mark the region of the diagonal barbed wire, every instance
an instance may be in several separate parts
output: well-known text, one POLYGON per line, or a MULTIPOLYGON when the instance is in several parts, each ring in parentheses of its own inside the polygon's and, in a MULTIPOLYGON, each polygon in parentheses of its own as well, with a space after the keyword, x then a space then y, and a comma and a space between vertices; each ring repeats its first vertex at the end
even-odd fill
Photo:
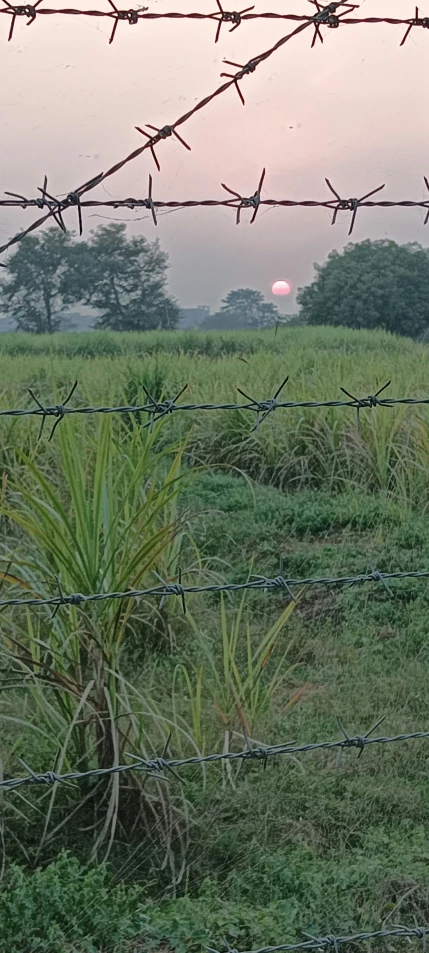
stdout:
MULTIPOLYGON (((216 753, 205 755, 197 755, 179 759, 167 759, 165 755, 151 759, 142 758, 133 754, 128 755, 134 762, 103 768, 97 768, 61 774, 53 770, 41 773, 33 771, 22 759, 18 759, 28 773, 24 776, 0 780, 0 789, 12 790, 24 786, 37 784, 48 785, 59 783, 72 783, 92 777, 103 777, 112 775, 145 772, 149 774, 158 774, 164 771, 176 773, 178 768, 226 762, 259 760, 266 766, 269 759, 275 757, 300 754, 312 751, 338 749, 340 758, 344 749, 357 748, 359 759, 368 745, 388 744, 429 738, 429 731, 421 732, 402 733, 394 736, 371 737, 373 733, 385 719, 384 715, 363 735, 350 736, 344 726, 342 721, 338 716, 337 721, 343 737, 335 740, 299 744, 295 741, 268 746, 258 744, 254 747, 244 731, 245 748, 240 751, 216 753)), ((166 746, 168 750, 169 740, 166 746)))
MULTIPOLYGON (((225 10, 219 0, 215 0, 218 8, 214 13, 182 12, 152 12, 145 6, 120 10, 112 0, 108 0, 111 10, 63 8, 53 8, 41 5, 43 0, 36 0, 34 4, 18 5, 3 0, 4 6, 0 8, 0 13, 10 18, 10 26, 8 40, 12 39, 17 18, 27 20, 27 27, 41 17, 53 16, 85 17, 114 20, 109 44, 113 42, 119 22, 136 25, 140 22, 169 21, 183 21, 212 22, 215 26, 215 43, 218 42, 223 24, 228 25, 230 34, 244 23, 256 20, 264 20, 306 22, 310 19, 309 15, 273 12, 257 12, 254 5, 240 10, 225 10)), ((415 16, 406 18, 390 17, 347 17, 348 9, 338 17, 334 12, 326 23, 327 28, 335 29, 340 26, 369 25, 391 25, 405 28, 405 33, 401 40, 401 46, 405 43, 413 27, 429 28, 429 17, 421 17, 416 6, 415 16)), ((318 32, 318 37, 323 41, 323 37, 318 32)))
MULTIPOLYGON (((134 150, 123 159, 77 188, 67 193, 66 197, 57 201, 47 190, 47 179, 41 191, 42 200, 54 202, 56 207, 50 207, 47 213, 0 247, 1 254, 52 218, 64 232, 66 228, 63 218, 63 212, 72 207, 77 208, 80 234, 82 234, 82 197, 147 151, 150 150, 158 169, 159 163, 154 149, 161 142, 174 136, 187 150, 191 148, 179 134, 178 129, 222 94, 234 87, 243 105, 245 103, 240 84, 245 77, 254 73, 257 68, 293 38, 308 28, 313 28, 312 48, 318 39, 323 42, 321 27, 336 28, 343 22, 343 15, 359 8, 355 5, 347 3, 346 0, 334 0, 323 7, 317 0, 308 0, 316 9, 315 13, 306 17, 293 31, 280 38, 272 47, 252 58, 242 65, 224 60, 225 64, 234 68, 234 73, 220 73, 226 80, 211 93, 199 101, 171 125, 165 125, 160 128, 151 124, 146 127, 150 132, 140 126, 135 127, 145 138, 144 144, 134 150)), ((4 0, 6 8, 12 11, 12 24, 14 21, 13 10, 31 10, 29 23, 33 23, 37 14, 36 7, 15 8, 8 0, 4 0)), ((413 21, 407 21, 407 30, 424 24, 417 18, 413 21)), ((348 204, 350 201, 360 204, 360 199, 346 200, 345 208, 350 208, 354 215, 356 209, 348 204)), ((43 0, 37 0, 37 10, 39 4, 43 0)), ((343 202, 338 196, 337 202, 343 202)))
POLYGON ((42 419, 38 438, 42 435, 46 420, 50 418, 55 420, 48 439, 51 440, 59 424, 67 415, 103 415, 107 414, 134 415, 145 413, 151 418, 142 428, 152 428, 156 422, 176 412, 245 411, 257 414, 257 420, 251 432, 256 431, 267 417, 276 410, 283 409, 349 408, 356 409, 358 430, 360 427, 360 411, 378 407, 391 408, 397 405, 412 406, 429 405, 429 398, 400 397, 396 398, 379 396, 391 385, 389 381, 372 394, 362 397, 356 397, 343 387, 339 388, 349 400, 321 400, 287 401, 279 399, 280 394, 290 378, 286 377, 271 398, 259 400, 252 397, 237 386, 238 392, 246 399, 247 403, 176 403, 188 387, 186 383, 172 399, 156 400, 143 385, 148 403, 141 404, 91 407, 93 406, 74 407, 69 403, 77 388, 77 380, 62 403, 50 406, 43 403, 33 391, 29 389, 29 393, 36 406, 31 408, 0 409, 0 418, 15 418, 36 417, 42 419))
MULTIPOLYGON (((79 234, 83 232, 82 209, 102 208, 138 210, 143 208, 150 211, 154 225, 158 224, 156 212, 160 210, 173 210, 203 208, 233 208, 236 212, 236 225, 240 224, 242 209, 252 209, 250 224, 254 223, 260 207, 273 208, 324 208, 333 212, 332 225, 336 223, 338 213, 342 211, 351 211, 351 217, 348 235, 352 234, 358 209, 363 208, 379 209, 400 208, 423 208, 426 212, 424 226, 429 222, 429 197, 425 200, 382 200, 374 201, 369 198, 385 188, 384 184, 371 191, 360 198, 342 198, 326 177, 325 181, 335 198, 322 201, 308 199, 302 200, 261 198, 261 192, 266 172, 264 168, 257 188, 251 196, 245 196, 222 183, 222 187, 234 197, 230 199, 202 199, 161 201, 153 199, 153 179, 149 174, 148 195, 144 198, 129 197, 122 199, 101 200, 87 199, 78 203, 77 208, 79 219, 79 234)), ((64 203, 69 198, 55 198, 47 194, 47 183, 46 178, 41 197, 29 198, 15 192, 5 191, 6 199, 0 199, 0 207, 28 209, 33 208, 48 209, 61 228, 65 225, 62 219, 64 203)), ((429 179, 423 175, 424 185, 429 193, 429 179)), ((153 157, 158 169, 160 168, 157 156, 153 148, 153 157)), ((139 130, 149 138, 149 133, 139 130)), ((187 145, 182 138, 182 144, 187 145)))
POLYGON ((260 591, 266 592, 282 591, 287 593, 292 601, 296 602, 293 590, 316 586, 350 587, 369 582, 381 583, 391 598, 395 596, 386 580, 429 578, 429 570, 382 572, 372 567, 370 572, 344 576, 325 576, 301 578, 287 578, 282 574, 275 577, 253 574, 247 582, 239 583, 217 583, 206 585, 183 586, 182 581, 182 571, 179 567, 177 582, 166 582, 155 570, 151 571, 160 581, 160 585, 141 589, 129 589, 122 591, 65 594, 62 589, 60 579, 56 577, 58 592, 57 596, 31 596, 1 599, 0 608, 25 606, 32 607, 50 607, 54 609, 53 618, 61 606, 81 607, 87 604, 113 600, 116 601, 137 600, 141 598, 156 597, 161 599, 160 609, 170 595, 181 599, 184 614, 186 614, 186 596, 190 594, 246 591, 260 591))
MULTIPOLYGON (((417 938, 423 941, 423 953, 427 950, 426 938, 429 933, 429 927, 414 926, 410 928, 402 925, 398 925, 391 928, 372 932, 362 932, 357 934, 342 936, 329 935, 318 937, 303 931, 303 936, 309 938, 303 941, 291 944, 285 944, 264 947, 254 951, 243 951, 243 953, 295 953, 295 951, 316 950, 332 950, 337 953, 340 946, 393 937, 412 939, 417 938)), ((220 953, 213 948, 207 947, 208 953, 220 953)), ((239 953, 227 946, 226 953, 239 953)))

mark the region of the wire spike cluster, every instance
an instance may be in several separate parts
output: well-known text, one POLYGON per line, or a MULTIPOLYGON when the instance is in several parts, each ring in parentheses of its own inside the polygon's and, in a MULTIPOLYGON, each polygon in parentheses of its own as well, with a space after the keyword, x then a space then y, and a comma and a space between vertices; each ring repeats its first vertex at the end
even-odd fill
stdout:
POLYGON ((405 34, 399 46, 403 46, 407 39, 413 27, 421 27, 425 29, 429 29, 429 17, 419 18, 419 10, 416 5, 415 12, 415 18, 410 22, 408 26, 405 34))
POLYGON ((30 26, 36 19, 37 8, 42 1, 43 0, 38 0, 33 4, 21 5, 15 6, 9 3, 9 0, 2 0, 5 4, 5 10, 11 13, 12 17, 8 37, 8 41, 11 41, 13 36, 16 20, 17 17, 22 16, 28 18, 27 26, 30 26))
POLYGON ((214 15, 218 21, 216 30, 215 43, 219 40, 221 29, 223 23, 231 23, 233 24, 229 32, 232 33, 241 25, 245 14, 254 10, 254 6, 247 7, 243 10, 239 11, 228 12, 223 10, 220 0, 215 0, 219 9, 219 14, 214 15))
POLYGON ((237 207, 236 224, 240 224, 240 216, 242 208, 253 208, 254 211, 250 220, 250 224, 254 223, 261 201, 261 191, 267 170, 264 168, 261 175, 257 189, 251 197, 245 198, 238 193, 222 183, 222 187, 229 193, 233 195, 238 203, 237 207))
POLYGON ((168 771, 183 783, 176 770, 184 767, 229 762, 261 761, 265 769, 270 759, 308 753, 314 751, 339 749, 338 766, 344 750, 352 748, 358 749, 358 760, 367 746, 390 744, 414 740, 424 740, 429 738, 429 731, 419 731, 390 736, 372 737, 373 732, 386 719, 383 715, 364 735, 349 736, 340 717, 336 718, 343 736, 336 740, 309 742, 300 744, 295 740, 275 745, 259 745, 250 740, 244 729, 244 749, 178 759, 167 758, 171 738, 171 734, 165 743, 162 755, 149 759, 130 753, 126 756, 134 760, 130 763, 104 768, 96 768, 81 772, 58 773, 55 769, 40 773, 34 771, 20 758, 18 759, 27 772, 23 777, 5 778, 0 781, 0 790, 11 790, 30 785, 72 784, 78 781, 92 777, 110 776, 117 774, 145 772, 149 775, 157 775, 159 780, 161 772, 168 771))
POLYGON ((323 37, 320 31, 320 25, 322 24, 332 29, 338 28, 342 18, 359 7, 355 5, 333 2, 324 7, 316 0, 308 0, 317 8, 317 13, 314 17, 315 25, 313 39, 311 45, 312 49, 315 45, 318 38, 323 45, 323 37), (345 6, 344 10, 341 14, 337 14, 337 9, 340 5, 345 6))
POLYGON ((335 196, 337 200, 337 204, 335 205, 332 220, 332 226, 336 223, 338 212, 344 210, 348 210, 352 212, 352 216, 348 234, 350 236, 353 230, 358 209, 362 203, 385 188, 384 184, 371 191, 360 198, 342 199, 327 178, 325 178, 326 183, 331 191, 335 196))
POLYGON ((147 11, 149 7, 143 7, 140 11, 132 9, 119 11, 113 0, 108 0, 109 3, 114 12, 114 16, 115 18, 109 42, 110 45, 114 40, 118 24, 121 21, 126 21, 130 25, 137 25, 139 18, 139 12, 143 13, 147 11))
POLYGON ((142 128, 138 126, 135 127, 136 130, 148 139, 148 144, 157 169, 160 172, 160 164, 155 151, 155 145, 161 141, 174 135, 183 146, 190 152, 191 148, 179 134, 175 128, 167 125, 159 129, 151 124, 147 124, 147 128, 155 131, 157 136, 154 136, 142 128))

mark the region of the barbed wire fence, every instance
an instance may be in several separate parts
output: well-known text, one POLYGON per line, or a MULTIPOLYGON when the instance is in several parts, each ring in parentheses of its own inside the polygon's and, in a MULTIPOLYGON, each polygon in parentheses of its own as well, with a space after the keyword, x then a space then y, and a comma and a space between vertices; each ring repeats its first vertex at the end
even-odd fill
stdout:
MULTIPOLYGON (((190 146, 177 130, 218 97, 234 86, 243 106, 245 102, 240 83, 292 39, 311 27, 313 31, 311 46, 315 46, 318 39, 323 44, 322 27, 337 29, 342 25, 356 25, 364 23, 388 23, 407 27, 400 45, 405 43, 412 29, 416 27, 429 28, 429 18, 420 17, 417 7, 413 18, 397 20, 390 18, 351 18, 347 16, 359 7, 341 0, 336 0, 324 6, 317 0, 308 0, 317 9, 313 15, 265 15, 274 19, 299 21, 299 25, 291 32, 279 39, 272 47, 250 59, 244 66, 225 59, 224 64, 234 68, 234 73, 221 72, 221 76, 227 80, 170 125, 159 128, 151 124, 134 128, 147 139, 145 143, 108 169, 60 198, 55 197, 47 191, 47 178, 45 177, 40 199, 27 201, 22 195, 7 193, 23 207, 33 204, 40 208, 48 208, 48 212, 0 247, 0 255, 51 219, 65 232, 63 213, 74 206, 78 213, 79 234, 83 234, 82 197, 149 149, 159 172, 160 164, 154 148, 162 142, 174 136, 186 150, 191 150, 190 146)), ((152 14, 151 19, 197 19, 217 21, 216 41, 223 23, 233 23, 232 29, 238 28, 245 17, 260 17, 249 8, 241 13, 225 11, 218 1, 218 12, 214 14, 198 15, 190 14, 152 14)), ((30 26, 38 16, 55 12, 40 6, 42 0, 31 6, 15 6, 4 0, 5 6, 0 11, 11 17, 9 40, 12 36, 17 16, 27 17, 30 26)), ((336 205, 328 204, 324 207, 334 208, 333 223, 340 209, 352 211, 350 234, 353 228, 358 207, 385 186, 379 187, 360 198, 342 199, 328 181, 329 187, 336 198, 336 205)), ((119 11, 113 3, 109 0, 112 7, 105 15, 115 19, 111 37, 112 41, 119 21, 126 20, 132 24, 150 15, 143 10, 119 11)), ((245 198, 226 187, 235 197, 238 222, 241 208, 253 207, 252 222, 261 203, 261 182, 257 191, 251 198, 245 198)), ((150 193, 148 198, 140 201, 152 211, 152 217, 156 222, 155 205, 150 193)), ((427 202, 410 203, 429 209, 427 202)), ((97 11, 89 11, 87 15, 96 15, 97 11)), ((392 205, 408 205, 408 201, 392 205)), ((427 224, 429 210, 425 219, 427 224)))
MULTIPOLYGON (((429 222, 429 200, 375 201, 371 198, 385 188, 382 184, 359 198, 342 198, 327 178, 326 183, 334 198, 323 201, 262 198, 265 169, 254 193, 248 197, 222 183, 222 187, 232 198, 161 202, 153 198, 153 180, 149 175, 148 197, 100 201, 83 197, 148 149, 159 172, 160 164, 155 148, 162 142, 174 136, 186 150, 191 148, 177 130, 217 97, 234 87, 243 106, 245 102, 240 83, 266 60, 304 30, 312 28, 311 48, 323 40, 322 27, 335 30, 341 27, 383 24, 405 29, 400 41, 402 47, 414 28, 429 29, 429 17, 420 16, 418 7, 411 18, 373 17, 359 18, 351 15, 359 6, 342 1, 323 5, 316 0, 309 0, 317 10, 313 15, 259 12, 252 5, 239 11, 228 11, 216 0, 218 9, 213 13, 151 13, 146 6, 122 11, 110 0, 110 10, 84 10, 69 8, 49 8, 40 0, 33 4, 16 5, 4 0, 0 12, 9 18, 8 42, 13 39, 17 19, 26 19, 28 27, 44 16, 88 17, 113 20, 109 43, 113 42, 121 21, 133 27, 141 22, 174 20, 208 22, 215 27, 214 43, 218 43, 224 24, 232 33, 244 24, 256 20, 290 21, 298 24, 293 31, 280 39, 272 47, 241 65, 225 60, 236 72, 220 74, 226 81, 171 125, 135 127, 137 132, 145 137, 145 143, 110 168, 63 196, 56 197, 48 192, 47 176, 37 198, 27 198, 21 194, 6 191, 0 207, 46 210, 46 214, 0 247, 1 254, 51 219, 65 232, 64 212, 72 207, 77 211, 79 234, 83 234, 83 211, 90 208, 147 209, 157 226, 157 211, 196 208, 232 208, 239 225, 243 209, 251 210, 250 224, 255 222, 260 207, 303 208, 323 208, 332 212, 332 225, 341 211, 351 212, 349 236, 353 230, 359 208, 420 208, 425 211, 424 226, 429 222)), ((140 772, 166 781, 181 768, 225 762, 261 761, 265 769, 269 760, 320 750, 337 750, 340 759, 345 749, 356 748, 360 757, 369 745, 380 745, 428 739, 429 731, 419 731, 390 736, 373 737, 373 733, 385 718, 380 718, 364 735, 349 736, 340 718, 341 739, 300 744, 295 741, 269 746, 254 745, 244 732, 244 750, 174 759, 167 757, 169 740, 161 757, 146 759, 131 755, 130 763, 61 774, 55 771, 35 772, 20 758, 26 775, 0 779, 0 791, 11 791, 31 785, 74 784, 84 779, 140 772)), ((40 437, 48 418, 55 419, 49 439, 66 415, 119 414, 147 413, 150 419, 145 426, 152 427, 156 421, 177 411, 246 411, 258 414, 254 430, 276 409, 339 407, 356 409, 359 428, 361 410, 400 405, 428 405, 429 398, 398 398, 380 397, 391 381, 371 395, 359 399, 341 387, 348 400, 284 401, 278 399, 287 377, 271 399, 256 400, 237 388, 248 404, 177 404, 187 385, 172 399, 157 401, 145 390, 148 403, 143 405, 90 407, 70 406, 77 382, 61 405, 45 406, 31 390, 30 395, 36 405, 32 408, 0 410, 0 417, 22 418, 35 416, 41 419, 40 437)), ((285 592, 295 602, 294 589, 315 586, 351 586, 370 582, 381 583, 390 597, 394 594, 387 581, 409 578, 429 578, 429 570, 390 572, 381 572, 372 567, 371 572, 355 576, 294 578, 284 577, 281 566, 280 575, 272 578, 258 574, 245 583, 219 583, 203 586, 183 586, 181 568, 176 582, 167 582, 155 572, 160 584, 147 589, 110 592, 65 594, 57 577, 57 595, 44 598, 37 595, 0 600, 0 609, 23 606, 53 608, 53 618, 62 606, 80 607, 92 602, 160 597, 162 605, 169 596, 180 597, 184 614, 187 594, 249 590, 285 592)), ((420 939, 425 953, 429 927, 416 925, 412 927, 397 925, 389 929, 344 936, 327 935, 319 937, 306 933, 302 942, 264 947, 256 953, 292 953, 303 950, 339 950, 339 946, 389 938, 420 939)), ((424 175, 423 181, 429 193, 429 179, 424 175)))
POLYGON ((49 406, 42 403, 32 390, 28 391, 36 406, 31 408, 12 408, 0 410, 0 418, 19 418, 32 417, 41 418, 39 440, 43 433, 46 420, 51 418, 55 420, 48 440, 52 440, 57 427, 67 415, 139 415, 146 412, 150 418, 143 428, 152 428, 156 422, 175 413, 188 412, 196 413, 217 411, 222 412, 249 412, 257 415, 257 420, 250 433, 259 429, 268 416, 276 410, 285 409, 350 408, 356 410, 358 431, 360 427, 360 412, 366 409, 370 410, 377 407, 391 408, 397 405, 408 406, 429 406, 429 397, 379 397, 391 385, 389 381, 372 394, 361 397, 354 396, 347 390, 341 387, 342 391, 350 400, 322 400, 288 401, 278 399, 281 392, 289 381, 288 375, 277 389, 273 397, 260 400, 251 397, 238 387, 238 391, 249 403, 198 403, 178 404, 177 402, 187 389, 189 384, 184 384, 175 397, 157 401, 149 392, 145 385, 142 386, 149 403, 128 405, 91 407, 85 406, 70 406, 70 401, 77 389, 78 384, 76 380, 63 403, 49 406))
MULTIPOLYGON (((343 737, 337 740, 299 744, 295 741, 271 746, 254 746, 244 731, 244 750, 209 754, 179 759, 166 759, 166 752, 160 757, 145 759, 130 753, 131 763, 104 768, 97 768, 79 772, 58 773, 54 770, 41 773, 34 772, 22 759, 18 759, 28 773, 24 776, 0 780, 0 790, 10 790, 30 785, 39 785, 68 784, 91 778, 108 777, 113 775, 134 772, 143 772, 167 780, 161 772, 170 772, 181 781, 176 771, 180 768, 227 762, 236 762, 261 761, 266 768, 268 760, 279 757, 292 756, 313 751, 338 749, 338 763, 345 749, 356 748, 359 759, 367 746, 391 744, 413 740, 421 740, 429 738, 429 732, 419 732, 405 733, 391 737, 384 736, 370 737, 376 728, 386 719, 384 715, 363 735, 349 736, 340 718, 336 718, 343 737)), ((169 739, 165 747, 168 751, 169 739)))
MULTIPOLYGON (((247 197, 231 189, 222 182, 222 188, 233 195, 232 199, 171 200, 167 201, 154 200, 152 192, 153 188, 152 176, 149 176, 148 196, 144 198, 129 197, 124 199, 78 201, 77 205, 79 228, 79 234, 83 235, 83 210, 103 208, 137 210, 145 208, 150 211, 154 225, 158 224, 156 212, 166 210, 174 211, 199 208, 209 209, 230 208, 236 210, 236 224, 240 225, 242 209, 253 209, 249 224, 253 224, 260 208, 317 208, 326 209, 333 212, 331 223, 335 225, 339 211, 351 211, 351 217, 348 235, 352 234, 358 209, 420 208, 427 211, 422 225, 427 225, 429 218, 429 197, 420 201, 410 200, 397 200, 369 201, 369 197, 386 188, 383 184, 360 198, 342 198, 328 179, 324 180, 336 198, 323 201, 261 198, 261 189, 266 174, 264 169, 258 187, 253 194, 247 197)), ((0 207, 28 209, 35 208, 47 208, 52 216, 63 223, 64 200, 57 198, 45 198, 47 189, 43 188, 43 198, 27 198, 16 193, 4 192, 8 199, 0 199, 0 207)), ((429 193, 429 179, 423 176, 426 188, 429 193)), ((153 152, 155 162, 159 165, 157 157, 153 152)))

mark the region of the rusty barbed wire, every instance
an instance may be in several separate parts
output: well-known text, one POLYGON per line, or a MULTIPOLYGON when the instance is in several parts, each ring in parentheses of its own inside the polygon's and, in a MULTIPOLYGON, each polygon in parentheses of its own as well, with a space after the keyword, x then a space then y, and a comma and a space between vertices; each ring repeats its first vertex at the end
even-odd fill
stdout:
MULTIPOLYGON (((327 177, 325 181, 335 198, 322 201, 307 199, 303 200, 262 198, 261 193, 266 173, 264 167, 256 190, 251 196, 246 197, 222 182, 222 188, 234 197, 230 199, 173 200, 167 201, 153 199, 153 179, 149 174, 148 194, 146 198, 129 197, 124 199, 96 200, 92 199, 83 201, 73 193, 63 198, 55 198, 47 192, 47 178, 41 190, 42 198, 28 198, 18 193, 8 191, 4 193, 8 198, 0 200, 0 207, 26 209, 30 208, 49 209, 57 224, 65 231, 65 227, 62 215, 65 208, 73 206, 77 208, 78 215, 79 235, 83 233, 82 210, 92 208, 130 209, 131 211, 144 208, 150 211, 155 227, 158 223, 156 214, 157 210, 173 210, 203 208, 231 208, 236 210, 236 225, 240 224, 242 209, 254 209, 249 224, 253 224, 260 207, 273 208, 323 208, 333 212, 331 224, 335 225, 339 211, 351 211, 351 217, 348 235, 353 233, 358 208, 382 209, 399 208, 421 208, 427 211, 423 225, 429 222, 429 197, 420 201, 412 200, 387 200, 371 201, 370 197, 385 188, 384 184, 371 191, 360 198, 342 198, 327 177)), ((169 126, 163 130, 157 130, 163 139, 173 134, 189 150, 189 145, 169 126)), ((158 171, 161 167, 152 143, 151 152, 158 171)), ((424 185, 429 193, 429 179, 423 175, 424 185)), ((151 139, 150 134, 144 130, 136 127, 142 134, 151 139)))
MULTIPOLYGON (((297 602, 293 590, 297 588, 303 589, 315 586, 331 586, 348 587, 369 582, 381 583, 391 598, 395 595, 386 580, 429 578, 429 570, 382 572, 371 566, 371 572, 357 575, 334 577, 285 578, 282 574, 274 577, 252 574, 249 581, 241 583, 216 583, 208 585, 184 586, 182 582, 182 569, 178 569, 178 582, 167 582, 153 569, 152 573, 160 581, 160 585, 143 589, 129 589, 117 592, 103 592, 84 594, 80 593, 64 594, 59 577, 56 576, 58 595, 48 597, 32 596, 0 599, 0 608, 11 607, 50 607, 54 609, 53 619, 61 606, 70 606, 79 607, 87 604, 111 600, 118 601, 151 597, 161 598, 160 607, 161 609, 169 596, 175 596, 181 599, 184 614, 186 614, 186 596, 191 594, 248 591, 261 591, 265 593, 277 591, 286 592, 293 602, 297 602)), ((11 564, 9 559, 8 569, 3 575, 4 581, 11 564)))
MULTIPOLYGON (((308 0, 316 9, 315 14, 304 16, 294 30, 281 38, 271 47, 262 53, 249 59, 243 66, 228 61, 224 62, 234 67, 238 72, 220 74, 227 80, 210 94, 202 99, 172 124, 159 127, 147 124, 150 134, 141 126, 135 127, 146 139, 145 143, 116 163, 105 172, 101 173, 67 194, 65 198, 55 201, 55 207, 49 207, 48 213, 34 222, 28 228, 13 237, 0 247, 0 254, 31 233, 51 218, 65 231, 65 225, 61 214, 73 205, 78 209, 80 232, 82 227, 81 209, 83 196, 149 149, 159 170, 159 163, 154 148, 162 141, 173 136, 177 138, 186 149, 191 149, 176 130, 218 97, 234 86, 241 102, 245 103, 240 84, 244 77, 254 73, 257 67, 263 63, 293 38, 310 27, 314 30, 311 46, 315 45, 317 39, 323 42, 321 27, 335 28, 346 22, 342 14, 358 9, 357 5, 348 3, 343 0, 335 0, 323 6, 316 0, 308 0)), ((35 16, 42 11, 38 7, 15 7, 6 0, 4 12, 12 13, 12 22, 15 22, 13 16, 24 15, 26 10, 32 11, 29 23, 35 22, 35 16)), ((344 207, 350 209, 355 217, 357 199, 346 200, 336 199, 346 203, 344 207)), ((415 18, 401 22, 408 27, 421 26, 426 24, 415 18)), ((119 12, 115 6, 111 12, 107 10, 107 15, 116 17, 116 26, 119 12)), ((48 198, 46 179, 40 203, 48 198)), ((218 18, 226 13, 222 8, 214 16, 218 18)), ((129 17, 124 15, 124 19, 131 21, 129 17)), ((244 16, 254 16, 250 12, 244 16)), ((43 0, 37 0, 38 5, 43 0)))
POLYGON ((41 417, 39 436, 41 438, 47 418, 53 418, 54 422, 49 438, 51 440, 59 424, 67 415, 87 415, 110 414, 129 415, 145 413, 151 418, 142 428, 152 428, 156 422, 176 412, 247 411, 257 414, 257 421, 250 432, 256 431, 267 417, 277 409, 351 408, 356 410, 358 431, 360 427, 360 411, 378 407, 391 408, 396 405, 412 406, 429 405, 429 397, 422 398, 408 397, 380 397, 391 384, 390 380, 373 393, 362 397, 356 397, 343 387, 339 388, 349 400, 321 400, 287 401, 278 399, 289 380, 289 375, 280 384, 273 397, 259 400, 250 396, 238 386, 237 390, 249 403, 199 403, 177 404, 178 400, 189 387, 186 383, 173 398, 155 400, 144 384, 142 388, 149 403, 140 404, 91 407, 87 406, 77 407, 70 406, 70 401, 78 386, 77 380, 62 403, 49 406, 43 403, 31 388, 28 393, 37 406, 32 408, 0 409, 0 418, 41 417))
POLYGON ((306 753, 311 751, 339 749, 338 765, 344 749, 357 748, 359 760, 367 746, 372 745, 388 744, 413 740, 421 740, 429 738, 429 731, 421 732, 402 733, 394 736, 371 737, 376 728, 386 719, 384 715, 363 735, 350 736, 344 726, 340 717, 336 719, 343 736, 338 740, 299 744, 295 741, 269 746, 254 745, 243 730, 245 746, 243 750, 192 756, 178 759, 167 759, 166 754, 171 738, 166 744, 163 756, 150 759, 142 758, 132 754, 128 754, 135 762, 103 768, 96 768, 81 772, 70 772, 62 774, 52 770, 41 773, 33 771, 22 759, 18 759, 28 773, 26 776, 2 779, 0 783, 0 789, 12 790, 24 786, 37 784, 48 785, 59 783, 70 783, 93 777, 100 777, 144 771, 151 775, 158 775, 163 771, 170 771, 177 777, 177 769, 188 766, 196 766, 223 762, 246 761, 256 760, 262 762, 266 769, 269 758, 306 753))
MULTIPOLYGON (((229 33, 233 32, 244 23, 256 20, 265 20, 299 22, 305 22, 310 18, 304 14, 269 12, 254 12, 255 5, 239 10, 226 11, 221 4, 220 0, 216 0, 218 10, 212 13, 184 12, 151 12, 148 7, 142 6, 121 10, 110 0, 111 10, 102 10, 67 8, 54 8, 41 6, 42 0, 36 0, 34 4, 20 5, 13 4, 6 0, 2 0, 4 6, 0 8, 0 14, 5 14, 11 18, 8 41, 12 39, 17 18, 25 18, 30 26, 39 16, 64 16, 109 19, 114 21, 112 32, 109 39, 109 45, 113 42, 119 22, 125 22, 129 25, 137 25, 139 21, 149 22, 174 20, 183 21, 211 22, 216 24, 215 38, 214 43, 218 42, 223 24, 230 25, 229 33)), ((346 14, 359 7, 350 4, 348 9, 338 16, 333 11, 325 22, 327 28, 335 29, 340 26, 371 25, 386 25, 406 27, 406 31, 400 43, 400 47, 405 43, 413 27, 429 28, 429 17, 419 17, 419 9, 415 7, 415 16, 406 18, 388 17, 351 17, 346 14)), ((324 42, 319 27, 316 31, 317 36, 324 42)), ((319 12, 323 7, 319 3, 319 12)))

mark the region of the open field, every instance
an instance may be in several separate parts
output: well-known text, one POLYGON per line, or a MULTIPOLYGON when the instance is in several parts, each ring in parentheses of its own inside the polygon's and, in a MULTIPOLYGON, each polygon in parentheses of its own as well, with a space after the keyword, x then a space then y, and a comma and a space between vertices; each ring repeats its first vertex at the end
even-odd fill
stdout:
MULTIPOLYGON (((70 786, 31 786, 4 793, 0 832, 4 865, 0 902, 0 951, 86 953, 173 948, 180 953, 228 943, 238 950, 294 941, 302 931, 345 934, 400 923, 427 925, 429 917, 428 740, 419 740, 348 751, 324 750, 261 763, 184 767, 165 781, 136 775, 70 786), (107 857, 107 869, 81 866, 107 857)), ((276 410, 253 434, 254 415, 242 412, 179 412, 146 431, 130 416, 72 416, 62 421, 49 443, 49 419, 39 442, 37 419, 2 419, 2 597, 56 595, 58 574, 64 592, 106 592, 153 585, 153 571, 174 580, 181 565, 184 585, 246 581, 250 572, 277 576, 282 556, 285 577, 355 575, 369 571, 429 570, 428 409, 399 406, 362 411, 360 434, 353 409, 276 410)), ((168 740, 172 758, 243 748, 243 729, 258 744, 339 739, 338 716, 352 735, 363 734, 384 714, 377 736, 429 730, 428 633, 429 581, 408 579, 392 583, 393 598, 381 584, 303 591, 295 607, 286 593, 188 595, 186 617, 177 598, 169 598, 162 610, 153 599, 124 603, 105 602, 59 610, 8 608, 1 614, 1 758, 4 777, 24 773, 20 757, 35 771, 63 771, 123 763, 128 752, 161 755, 168 740)), ((173 396, 188 382, 188 402, 240 402, 237 386, 258 399, 271 397, 288 373, 285 400, 341 400, 341 386, 362 398, 391 380, 388 396, 429 397, 429 349, 383 334, 295 328, 261 335, 58 335, 50 351, 46 341, 6 335, 0 339, 1 408, 30 406, 27 386, 46 404, 60 402, 77 378, 74 406, 144 402, 143 383, 156 398, 173 396), (90 354, 96 337, 101 357, 90 354)))

